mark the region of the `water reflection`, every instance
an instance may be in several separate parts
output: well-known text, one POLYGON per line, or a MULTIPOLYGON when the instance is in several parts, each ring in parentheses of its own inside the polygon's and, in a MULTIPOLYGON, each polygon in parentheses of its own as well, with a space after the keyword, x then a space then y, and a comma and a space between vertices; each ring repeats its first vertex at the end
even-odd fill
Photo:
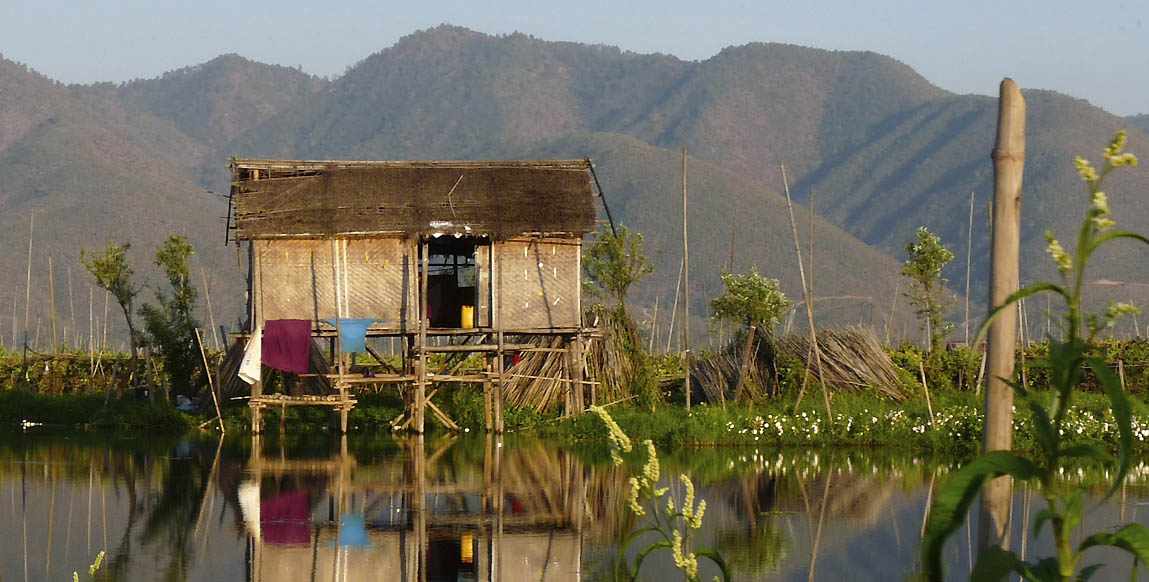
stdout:
MULTIPOLYGON (((626 516, 627 470, 611 465, 605 451, 595 447, 564 449, 527 439, 486 437, 437 439, 373 437, 335 439, 324 435, 269 440, 189 438, 169 441, 97 440, 89 436, 0 434, 0 580, 67 580, 75 570, 83 573, 100 550, 108 552, 101 580, 223 580, 582 581, 609 580, 622 536, 648 523, 626 516)), ((928 503, 956 462, 870 449, 827 451, 681 450, 663 458, 663 483, 681 500, 678 473, 690 473, 709 506, 698 542, 721 550, 739 580, 887 580, 913 575, 928 503)), ((1098 485, 1083 531, 1096 531, 1122 521, 1147 521, 1138 510, 1146 500, 1144 465, 1129 486, 1107 502, 1098 504, 1103 489, 1098 485)), ((947 561, 953 574, 969 573, 972 523, 947 546, 947 561)), ((1015 526, 1012 546, 1029 556, 1050 554, 1048 535, 1034 539, 1015 526)), ((669 554, 649 558, 642 569, 647 580, 679 579, 669 554)), ((1044 505, 1024 487, 1015 494, 1014 518, 1029 522, 1044 505)), ((1104 577, 1128 576, 1129 559, 1101 552, 1086 559, 1107 562, 1104 577)), ((1076 479, 1102 479, 1084 470, 1076 479)), ((703 563, 702 579, 714 575, 703 563)))
POLYGON ((583 468, 571 455, 536 444, 509 449, 501 436, 483 439, 481 458, 450 437, 426 444, 422 436, 400 441, 401 454, 363 466, 348 451, 346 436, 341 440, 338 454, 323 458, 289 458, 282 449, 270 455, 257 436, 237 496, 248 545, 250 580, 386 580, 420 581, 515 580, 530 572, 532 580, 579 581, 582 550, 581 520, 584 504, 583 468))

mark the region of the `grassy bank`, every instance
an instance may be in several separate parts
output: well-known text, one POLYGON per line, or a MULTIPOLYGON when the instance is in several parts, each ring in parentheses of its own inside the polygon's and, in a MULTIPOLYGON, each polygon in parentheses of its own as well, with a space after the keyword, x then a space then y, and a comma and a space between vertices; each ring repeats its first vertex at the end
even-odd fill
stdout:
MULTIPOLYGON (((900 403, 880 397, 873 391, 834 394, 831 403, 833 419, 827 418, 819 386, 811 383, 801 409, 794 413, 795 396, 804 371, 798 362, 780 362, 775 396, 729 406, 698 404, 689 413, 684 410, 681 382, 663 385, 661 402, 639 408, 633 399, 610 408, 624 431, 639 439, 651 438, 662 448, 702 446, 887 447, 965 454, 979 449, 982 426, 982 399, 969 391, 981 357, 962 348, 927 357, 914 347, 904 346, 887 351, 910 398, 900 403), (934 414, 932 423, 917 368, 923 362, 930 386, 934 414)), ((17 354, 0 353, 0 383, 8 388, 0 392, 0 424, 18 426, 24 421, 69 427, 132 432, 180 432, 198 425, 215 414, 186 415, 166 404, 106 398, 99 385, 93 385, 87 361, 75 356, 27 365, 17 354)), ((1139 450, 1149 451, 1149 408, 1144 401, 1148 383, 1143 362, 1149 360, 1149 341, 1135 340, 1124 342, 1101 342, 1101 350, 1110 360, 1123 362, 1136 420, 1134 441, 1139 450)), ((542 414, 528 409, 507 409, 507 430, 575 443, 597 441, 606 437, 600 422, 586 415, 562 420, 557 410, 542 414)), ((1076 441, 1111 443, 1117 438, 1107 402, 1087 374, 1078 407, 1072 413, 1071 437, 1076 441)), ((361 393, 349 419, 353 432, 365 434, 391 431, 391 421, 398 417, 404 404, 394 389, 376 393, 361 393)), ((435 402, 464 428, 480 432, 485 424, 481 391, 475 386, 462 385, 442 391, 435 402)), ((284 411, 268 410, 265 417, 269 433, 283 427, 290 432, 331 431, 338 423, 329 409, 318 407, 290 407, 284 411)), ((250 415, 244 401, 232 401, 224 410, 224 422, 230 433, 250 431, 250 415)), ((1019 354, 1019 364, 1026 361, 1027 385, 1040 386, 1047 381, 1045 369, 1032 367, 1033 359, 1044 354, 1044 344, 1019 354)), ((1018 410, 1015 417, 1015 441, 1020 449, 1030 448, 1033 441, 1028 411, 1018 410)), ((658 359, 656 369, 672 376, 682 360, 673 356, 658 359)), ((428 414, 430 430, 442 430, 428 414)))
POLYGON ((145 401, 126 400, 118 402, 109 401, 105 406, 105 394, 73 394, 53 396, 10 390, 0 392, 0 425, 19 426, 25 423, 31 423, 57 427, 139 433, 182 433, 199 423, 194 416, 184 414, 167 404, 152 404, 145 401))

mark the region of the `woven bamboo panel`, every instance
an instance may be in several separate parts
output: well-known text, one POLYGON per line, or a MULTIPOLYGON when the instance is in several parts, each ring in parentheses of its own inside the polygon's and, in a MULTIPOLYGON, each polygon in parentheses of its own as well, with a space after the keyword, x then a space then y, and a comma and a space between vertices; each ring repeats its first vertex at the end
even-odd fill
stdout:
POLYGON ((276 240, 255 242, 260 289, 256 292, 262 321, 273 319, 310 319, 314 321, 336 316, 335 300, 336 290, 333 281, 333 257, 339 255, 338 271, 342 274, 344 287, 347 291, 345 316, 355 318, 376 318, 378 325, 394 329, 411 312, 415 300, 413 256, 407 252, 408 246, 401 238, 336 240, 334 251, 332 240, 276 240))
POLYGON ((575 244, 545 241, 512 241, 504 244, 503 267, 503 324, 505 328, 524 329, 534 329, 578 326, 580 321, 579 312, 579 262, 581 248, 575 244))

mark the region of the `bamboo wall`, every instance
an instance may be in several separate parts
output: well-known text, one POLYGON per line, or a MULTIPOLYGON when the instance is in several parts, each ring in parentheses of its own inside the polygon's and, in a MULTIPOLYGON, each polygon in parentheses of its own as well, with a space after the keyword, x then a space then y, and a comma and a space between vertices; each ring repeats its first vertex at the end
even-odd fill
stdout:
MULTIPOLYGON (((411 318, 418 304, 417 291, 418 251, 414 239, 391 237, 370 239, 336 239, 333 247, 332 239, 278 239, 253 241, 254 298, 258 323, 276 319, 308 319, 315 321, 336 316, 335 270, 344 278, 347 291, 345 317, 378 319, 376 329, 413 329, 418 326, 411 318)), ((519 330, 579 327, 580 323, 581 239, 542 239, 522 238, 495 245, 502 251, 491 252, 492 246, 476 246, 476 264, 478 268, 479 303, 476 313, 476 325, 486 327, 494 324, 493 313, 497 306, 499 259, 504 279, 503 296, 503 327, 519 330)))

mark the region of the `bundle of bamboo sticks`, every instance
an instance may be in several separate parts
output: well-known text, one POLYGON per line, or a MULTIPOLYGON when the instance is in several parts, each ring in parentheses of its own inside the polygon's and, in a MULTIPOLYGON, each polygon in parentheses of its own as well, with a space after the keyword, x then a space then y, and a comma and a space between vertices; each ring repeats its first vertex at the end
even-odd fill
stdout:
MULTIPOLYGON (((556 351, 525 351, 520 353, 521 358, 512 366, 505 369, 507 379, 503 392, 505 404, 514 407, 529 407, 539 412, 550 409, 553 405, 563 402, 566 387, 571 383, 564 356, 556 351)), ((526 345, 552 350, 561 349, 564 339, 559 336, 531 336, 513 336, 511 343, 526 345)))
MULTIPOLYGON (((817 337, 819 355, 827 388, 834 391, 856 393, 872 388, 884 396, 901 401, 909 396, 874 331, 866 326, 820 330, 817 337)), ((748 372, 745 388, 751 398, 759 398, 767 396, 775 374, 775 364, 780 359, 795 359, 815 371, 816 367, 810 348, 810 338, 803 334, 790 334, 780 335, 759 329, 748 372)), ((722 351, 700 359, 694 367, 695 378, 711 402, 719 402, 723 396, 730 398, 740 370, 742 354, 741 339, 730 343, 722 351)))

